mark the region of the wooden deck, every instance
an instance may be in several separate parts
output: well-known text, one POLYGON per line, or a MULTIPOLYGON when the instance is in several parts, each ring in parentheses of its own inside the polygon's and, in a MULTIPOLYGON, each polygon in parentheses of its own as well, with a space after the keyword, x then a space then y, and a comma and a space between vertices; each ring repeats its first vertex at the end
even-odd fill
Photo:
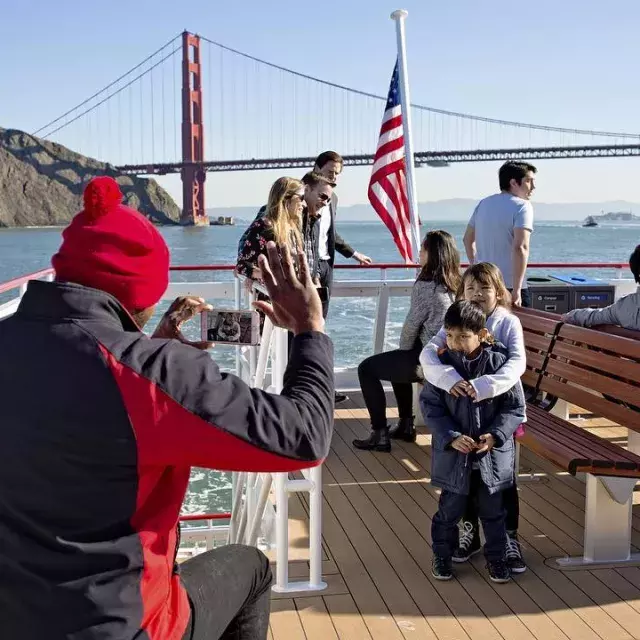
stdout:
MULTIPOLYGON (((358 394, 351 394, 351 400, 337 407, 335 431, 330 455, 324 466, 324 576, 329 588, 319 594, 273 597, 269 639, 273 640, 330 639, 527 640, 609 640, 640 638, 640 568, 558 571, 550 559, 566 555, 582 555, 584 484, 522 449, 521 469, 527 467, 540 479, 536 482, 520 482, 520 535, 529 570, 504 586, 489 582, 481 553, 470 563, 454 567, 457 579, 442 583, 431 578, 430 520, 437 508, 438 491, 430 485, 430 437, 421 429, 416 444, 394 443, 391 454, 354 451, 351 441, 368 433, 368 418, 358 394)), ((626 431, 604 420, 592 419, 577 422, 602 436, 625 445, 626 431)), ((303 498, 291 497, 292 530, 305 533, 307 505, 303 498)), ((640 506, 634 509, 634 544, 640 548, 640 506)), ((309 570, 306 561, 290 563, 290 576, 301 575, 309 570)))

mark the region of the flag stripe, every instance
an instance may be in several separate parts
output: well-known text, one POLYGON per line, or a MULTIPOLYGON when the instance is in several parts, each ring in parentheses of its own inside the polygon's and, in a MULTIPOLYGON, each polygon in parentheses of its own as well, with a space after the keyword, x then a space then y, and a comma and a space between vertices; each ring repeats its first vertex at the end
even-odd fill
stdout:
POLYGON ((369 201, 376 212, 391 233, 394 241, 405 263, 413 262, 414 258, 413 254, 411 220, 406 178, 405 173, 406 169, 404 141, 403 116, 399 98, 398 67, 396 62, 390 85, 386 107, 383 117, 368 190, 369 201))

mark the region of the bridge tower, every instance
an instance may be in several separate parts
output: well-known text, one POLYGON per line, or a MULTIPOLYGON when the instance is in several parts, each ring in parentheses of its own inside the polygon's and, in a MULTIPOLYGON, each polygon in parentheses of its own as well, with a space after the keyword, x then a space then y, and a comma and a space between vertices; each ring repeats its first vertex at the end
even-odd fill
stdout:
POLYGON ((184 30, 182 37, 182 48, 183 52, 182 67, 182 161, 185 166, 181 170, 181 177, 183 185, 183 206, 180 224, 187 225, 209 225, 205 209, 205 196, 204 187, 206 174, 202 166, 192 163, 200 163, 204 161, 202 86, 200 38, 184 30))

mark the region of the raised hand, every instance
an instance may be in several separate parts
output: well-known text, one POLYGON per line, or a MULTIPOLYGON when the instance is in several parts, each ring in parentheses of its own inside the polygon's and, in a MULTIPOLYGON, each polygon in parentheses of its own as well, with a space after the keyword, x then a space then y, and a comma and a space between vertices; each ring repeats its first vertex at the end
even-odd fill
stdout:
POLYGON ((320 297, 310 275, 307 262, 302 251, 297 254, 299 269, 299 276, 295 271, 291 254, 287 245, 280 246, 280 252, 273 241, 267 244, 267 255, 260 255, 258 261, 270 302, 261 301, 253 303, 255 307, 267 315, 275 325, 290 330, 295 334, 311 331, 324 331, 324 326, 320 297))
POLYGON ((203 350, 212 347, 213 343, 205 341, 190 341, 183 335, 181 330, 184 323, 191 319, 205 310, 211 311, 213 307, 205 302, 203 298, 190 296, 182 296, 175 299, 161 319, 151 338, 175 339, 190 346, 203 350))

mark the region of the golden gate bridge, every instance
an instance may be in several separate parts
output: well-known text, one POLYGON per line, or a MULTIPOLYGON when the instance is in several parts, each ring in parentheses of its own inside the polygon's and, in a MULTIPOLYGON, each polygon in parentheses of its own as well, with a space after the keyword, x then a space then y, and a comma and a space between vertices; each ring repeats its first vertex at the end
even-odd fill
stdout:
MULTIPOLYGON (((183 186, 182 224, 207 224, 204 186, 207 172, 301 168, 311 166, 318 152, 329 147, 342 153, 348 166, 371 165, 386 97, 321 79, 256 57, 185 30, 109 84, 33 133, 38 136, 58 142, 84 155, 109 163, 118 172, 137 175, 181 174, 183 186)), ((414 142, 416 166, 442 166, 450 163, 526 159, 620 157, 640 155, 640 134, 557 127, 499 119, 411 104, 414 142)), ((388 79, 383 75, 381 85, 388 79)))

